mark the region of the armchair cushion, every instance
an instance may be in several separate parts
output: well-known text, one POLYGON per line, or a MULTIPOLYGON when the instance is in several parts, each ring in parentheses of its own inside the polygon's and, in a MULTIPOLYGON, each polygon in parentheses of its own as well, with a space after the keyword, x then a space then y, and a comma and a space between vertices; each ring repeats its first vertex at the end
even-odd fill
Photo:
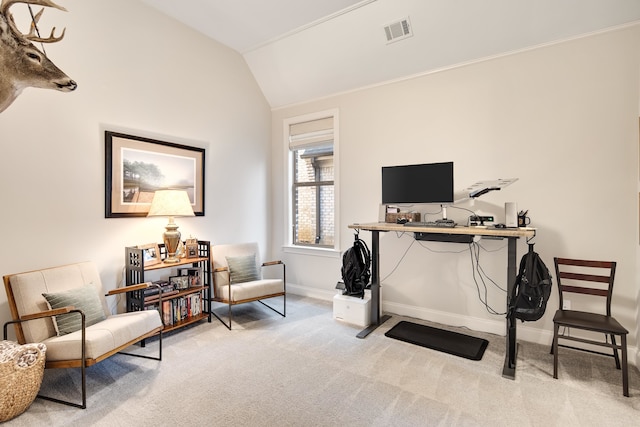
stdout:
POLYGON ((255 281, 261 278, 257 267, 255 254, 240 256, 233 256, 235 257, 227 256, 226 258, 229 270, 231 284, 234 284, 255 281))
POLYGON ((249 300, 260 299, 260 297, 277 294, 282 294, 284 290, 283 280, 279 279, 263 279, 254 281, 235 284, 232 283, 231 288, 231 295, 229 295, 229 287, 220 287, 217 296, 225 300, 229 300, 234 303, 245 300, 249 300))
MULTIPOLYGON (((98 294, 94 287, 89 285, 73 289, 55 293, 42 293, 43 297, 45 298, 50 309, 63 308, 67 306, 73 306, 77 309, 81 310, 85 315, 86 328, 90 326, 106 319, 102 304, 98 294)), ((81 330, 81 316, 77 313, 70 313, 54 317, 54 326, 58 336, 64 335, 81 330)))
MULTIPOLYGON (((98 359, 112 350, 132 341, 150 331, 162 326, 159 314, 155 309, 135 312, 123 313, 109 316, 106 320, 86 328, 86 358, 91 359, 98 359)), ((55 361, 73 360, 81 358, 81 330, 61 336, 55 336, 43 341, 47 348, 47 361, 55 361)))

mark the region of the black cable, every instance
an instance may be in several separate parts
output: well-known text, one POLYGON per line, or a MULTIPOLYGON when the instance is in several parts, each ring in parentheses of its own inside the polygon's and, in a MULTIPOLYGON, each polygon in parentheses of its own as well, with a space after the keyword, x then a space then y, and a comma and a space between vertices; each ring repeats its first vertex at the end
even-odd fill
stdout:
POLYGON ((488 313, 495 315, 506 315, 506 312, 499 312, 492 308, 488 303, 488 290, 485 281, 482 276, 484 274, 491 282, 495 284, 495 282, 487 276, 479 266, 479 251, 481 246, 474 243, 469 245, 469 251, 471 259, 472 274, 474 282, 475 283, 479 300, 485 307, 488 313), (480 279, 484 288, 484 300, 481 294, 480 286, 476 277, 476 270, 480 278, 480 279), (474 261, 474 248, 476 249, 475 258, 475 264, 474 261))
MULTIPOLYGON (((480 249, 484 250, 488 252, 492 252, 475 242, 469 244, 467 248, 457 251, 437 251, 427 246, 420 240, 420 246, 429 251, 435 253, 461 253, 468 250, 470 255, 472 275, 477 290, 478 298, 489 314, 503 316, 507 314, 506 312, 499 312, 492 308, 488 303, 488 288, 486 283, 484 277, 489 281, 497 288, 506 293, 507 291, 499 285, 485 273, 480 264, 480 249), (484 289, 484 299, 478 281, 480 280, 484 289)), ((380 284, 387 280, 397 269, 405 258, 408 252, 416 242, 416 239, 412 239, 411 243, 406 249, 391 271, 385 277, 380 280, 380 284)), ((406 233, 404 232, 397 232, 395 236, 399 239, 406 233)), ((503 246, 495 251, 505 248, 503 246)))
MULTIPOLYGON (((469 212, 470 213, 475 216, 477 216, 477 213, 469 209, 460 207, 458 206, 452 206, 454 205, 448 207, 452 208, 457 209, 469 212)), ((467 222, 468 224, 468 219, 467 222)))
POLYGON ((442 207, 442 205, 439 211, 433 212, 423 212, 425 213, 421 214, 422 218, 422 221, 427 222, 427 219, 426 219, 428 215, 437 215, 443 212, 442 207))
MULTIPOLYGON (((484 300, 481 294, 480 287, 478 283, 478 280, 476 276, 476 265, 474 262, 474 253, 473 249, 476 248, 477 250, 477 246, 473 245, 469 245, 469 251, 471 258, 471 265, 472 275, 477 291, 479 301, 484 305, 486 310, 491 314, 498 314, 488 305, 487 300, 488 297, 487 292, 487 288, 480 274, 480 279, 484 287, 484 300)), ((478 259, 478 257, 476 254, 476 264, 478 259)))
POLYGON ((485 247, 479 243, 475 243, 479 246, 486 252, 492 253, 493 252, 497 252, 502 250, 506 248, 507 246, 506 244, 499 247, 493 250, 491 250, 485 247))
MULTIPOLYGON (((380 284, 390 277, 395 271, 399 266, 402 261, 405 257, 409 250, 413 245, 416 241, 415 239, 412 239, 412 241, 396 264, 396 265, 389 274, 382 279, 380 280, 380 284)), ((404 233, 399 234, 401 235, 397 235, 398 238, 401 238, 404 233)))
MULTIPOLYGON (((380 281, 381 284, 387 279, 396 271, 400 264, 404 259, 410 248, 418 241, 414 238, 412 238, 412 241, 396 264, 393 268, 389 274, 388 274, 382 279, 380 281)), ((428 247, 423 243, 425 242, 420 241, 419 244, 425 249, 433 253, 451 253, 456 254, 461 253, 467 250, 466 248, 458 251, 438 251, 428 247)), ((399 239, 408 232, 396 232, 396 237, 399 239)))
MULTIPOLYGON (((480 264, 479 259, 479 253, 480 253, 479 249, 478 249, 476 253, 476 267, 478 271, 478 273, 484 275, 494 286, 506 294, 507 290, 499 285, 485 273, 480 264)), ((478 248, 483 248, 481 249, 487 250, 486 249, 478 244, 474 245, 478 248)))

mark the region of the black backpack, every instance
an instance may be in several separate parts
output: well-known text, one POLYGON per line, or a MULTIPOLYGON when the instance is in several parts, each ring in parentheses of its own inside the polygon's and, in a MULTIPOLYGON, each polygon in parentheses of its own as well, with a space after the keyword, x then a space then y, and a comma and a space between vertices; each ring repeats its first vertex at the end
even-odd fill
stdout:
POLYGON ((364 298, 364 292, 370 280, 370 273, 371 257, 370 252, 365 242, 360 240, 358 234, 356 234, 353 246, 346 250, 343 256, 343 264, 341 270, 344 286, 343 295, 346 295, 364 298))
POLYGON ((518 273, 513 290, 510 307, 511 312, 515 311, 515 317, 523 321, 535 321, 539 319, 544 315, 551 292, 552 286, 552 277, 548 269, 540 257, 533 249, 533 244, 529 244, 529 252, 522 257, 518 273))

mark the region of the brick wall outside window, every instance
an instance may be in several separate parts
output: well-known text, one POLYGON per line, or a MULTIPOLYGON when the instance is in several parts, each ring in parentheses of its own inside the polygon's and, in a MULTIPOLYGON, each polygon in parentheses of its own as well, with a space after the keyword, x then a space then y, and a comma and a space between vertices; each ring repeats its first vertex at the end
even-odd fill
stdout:
MULTIPOLYGON (((308 186, 297 187, 295 191, 294 204, 296 225, 294 239, 295 244, 330 246, 334 246, 334 188, 332 183, 331 185, 308 186), (320 225, 319 235, 317 235, 317 224, 318 220, 320 225), (318 199, 320 204, 317 208, 318 199), (316 196, 319 191, 319 198, 316 196)), ((297 150, 296 155, 296 162, 297 166, 296 177, 296 182, 316 182, 316 168, 319 172, 318 181, 328 181, 333 182, 334 176, 333 156, 324 156, 320 158, 303 158, 304 150, 297 150)))

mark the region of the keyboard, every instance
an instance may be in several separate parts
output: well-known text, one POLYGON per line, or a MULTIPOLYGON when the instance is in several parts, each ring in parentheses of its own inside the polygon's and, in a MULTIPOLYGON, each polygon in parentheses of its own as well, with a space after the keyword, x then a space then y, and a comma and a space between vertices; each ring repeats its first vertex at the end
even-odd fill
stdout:
POLYGON ((457 223, 452 220, 436 220, 438 221, 420 222, 407 222, 403 225, 409 227, 425 227, 448 228, 454 228, 457 223))

